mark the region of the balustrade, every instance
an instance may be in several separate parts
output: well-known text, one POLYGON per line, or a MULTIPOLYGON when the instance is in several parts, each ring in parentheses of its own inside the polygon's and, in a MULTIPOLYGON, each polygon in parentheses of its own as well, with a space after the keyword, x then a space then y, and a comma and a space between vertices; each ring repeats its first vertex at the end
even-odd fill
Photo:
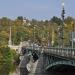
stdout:
MULTIPOLYGON (((49 48, 45 47, 47 48, 35 47, 34 51, 36 51, 41 53, 42 50, 44 54, 45 51, 45 53, 58 55, 60 56, 72 58, 75 58, 75 48, 57 48, 53 47, 49 48)), ((27 49, 30 49, 32 51, 33 50, 32 47, 28 47, 27 49)))
POLYGON ((61 56, 73 58, 75 58, 75 49, 73 48, 47 48, 43 51, 46 53, 51 54, 55 54, 61 56))

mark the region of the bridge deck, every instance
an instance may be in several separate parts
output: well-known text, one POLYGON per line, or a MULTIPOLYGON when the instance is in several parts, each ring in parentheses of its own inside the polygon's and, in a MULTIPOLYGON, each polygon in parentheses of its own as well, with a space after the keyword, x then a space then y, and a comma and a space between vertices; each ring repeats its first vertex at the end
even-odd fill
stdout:
POLYGON ((37 67, 38 61, 38 59, 36 62, 32 64, 32 67, 31 70, 32 68, 31 72, 27 75, 34 75, 37 67))

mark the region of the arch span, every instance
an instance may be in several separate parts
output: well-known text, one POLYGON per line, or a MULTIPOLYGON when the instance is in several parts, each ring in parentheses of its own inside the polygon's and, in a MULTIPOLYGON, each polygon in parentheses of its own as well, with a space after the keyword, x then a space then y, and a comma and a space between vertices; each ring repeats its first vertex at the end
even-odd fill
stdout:
POLYGON ((73 61, 59 61, 51 63, 47 66, 46 66, 45 70, 58 70, 56 71, 60 70, 59 71, 66 69, 67 70, 70 68, 74 70, 75 72, 75 62, 73 61))

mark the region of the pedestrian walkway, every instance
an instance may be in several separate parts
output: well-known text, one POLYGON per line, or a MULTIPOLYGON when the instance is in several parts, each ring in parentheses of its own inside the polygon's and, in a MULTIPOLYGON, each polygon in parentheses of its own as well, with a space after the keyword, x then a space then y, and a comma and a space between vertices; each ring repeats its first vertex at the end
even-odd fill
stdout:
POLYGON ((38 61, 38 59, 36 62, 32 64, 32 68, 30 73, 27 75, 34 75, 37 67, 38 61))

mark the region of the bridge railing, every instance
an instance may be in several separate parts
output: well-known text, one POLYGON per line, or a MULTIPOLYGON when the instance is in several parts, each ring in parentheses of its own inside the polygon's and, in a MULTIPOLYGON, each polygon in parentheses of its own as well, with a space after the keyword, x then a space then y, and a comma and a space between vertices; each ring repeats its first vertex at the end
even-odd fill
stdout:
POLYGON ((32 46, 23 46, 21 49, 20 54, 22 55, 27 54, 28 52, 28 54, 32 52, 35 52, 40 55, 41 51, 42 51, 42 47, 41 46, 37 47, 32 48, 34 47, 32 46), (24 53, 25 54, 23 54, 23 53, 24 53))
POLYGON ((32 48, 34 47, 33 46, 29 46, 25 48, 29 50, 27 51, 36 51, 41 53, 42 51, 42 53, 45 52, 43 53, 53 54, 57 55, 71 58, 75 58, 75 48, 65 48, 53 47, 48 47, 50 48, 46 47, 40 47, 42 46, 37 47, 32 48))
POLYGON ((51 47, 53 48, 45 48, 44 51, 45 53, 58 55, 61 56, 72 58, 75 58, 75 48, 55 48, 51 47))

